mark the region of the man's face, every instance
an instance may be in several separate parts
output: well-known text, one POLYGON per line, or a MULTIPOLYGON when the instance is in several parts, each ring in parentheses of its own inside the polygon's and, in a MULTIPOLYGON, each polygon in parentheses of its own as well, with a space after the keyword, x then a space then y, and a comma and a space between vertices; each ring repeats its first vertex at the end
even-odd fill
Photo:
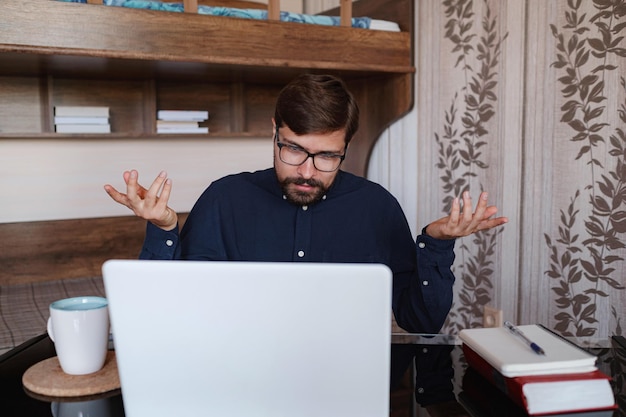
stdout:
MULTIPOLYGON (((294 166, 281 161, 279 154, 280 150, 275 139, 274 144, 274 165, 277 177, 284 194, 290 202, 301 205, 308 205, 319 201, 326 193, 336 178, 339 169, 332 172, 324 172, 317 169, 314 164, 313 158, 309 157, 300 165, 294 166)), ((301 149, 311 154, 343 155, 345 151, 345 134, 343 130, 325 134, 314 134, 298 136, 286 126, 279 128, 278 141, 288 146, 301 149)))

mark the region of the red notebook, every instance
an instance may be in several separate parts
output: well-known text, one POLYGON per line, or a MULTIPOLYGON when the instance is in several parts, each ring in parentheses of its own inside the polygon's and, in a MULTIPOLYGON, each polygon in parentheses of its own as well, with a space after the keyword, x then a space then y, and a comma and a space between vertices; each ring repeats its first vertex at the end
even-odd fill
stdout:
POLYGON ((610 377, 597 369, 591 372, 543 375, 534 375, 511 377, 505 377, 484 359, 464 343, 462 347, 468 365, 507 395, 514 402, 525 409, 529 415, 547 415, 560 413, 610 409, 614 409, 617 407, 610 382, 610 377))

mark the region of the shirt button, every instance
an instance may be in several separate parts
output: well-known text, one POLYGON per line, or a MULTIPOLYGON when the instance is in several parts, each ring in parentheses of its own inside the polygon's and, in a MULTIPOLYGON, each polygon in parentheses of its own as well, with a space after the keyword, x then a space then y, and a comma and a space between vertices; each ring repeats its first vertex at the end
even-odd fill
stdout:
POLYGON ((304 211, 308 210, 308 206, 304 205, 303 207, 302 205, 302 210, 304 211))
POLYGON ((424 354, 428 353, 428 348, 424 347, 422 350, 422 351, 424 354))
POLYGON ((325 200, 327 197, 325 194, 322 198, 322 200, 325 200))
POLYGON ((419 394, 423 394, 425 391, 423 387, 419 387, 417 390, 417 391, 419 394))
POLYGON ((286 200, 288 198, 286 197, 288 196, 284 195, 282 196, 283 200, 286 200))
POLYGON ((426 246, 424 242, 420 242, 418 245, 418 247, 423 249, 426 246))
POLYGON ((429 284, 429 283, 426 279, 425 282, 424 280, 422 284, 425 286, 428 286, 429 284))
POLYGON ((299 250, 297 254, 300 258, 304 257, 305 254, 304 251, 300 250, 300 252, 299 250))
POLYGON ((165 241, 165 244, 169 247, 170 247, 175 243, 171 240, 169 239, 165 241))

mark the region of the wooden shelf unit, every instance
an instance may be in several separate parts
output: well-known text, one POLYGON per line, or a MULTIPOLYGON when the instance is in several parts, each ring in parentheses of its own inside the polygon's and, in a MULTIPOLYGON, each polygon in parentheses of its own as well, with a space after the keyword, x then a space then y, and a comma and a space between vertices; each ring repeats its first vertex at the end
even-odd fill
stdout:
POLYGON ((185 135, 185 137, 264 137, 270 134, 275 96, 286 83, 301 72, 333 73, 344 78, 357 98, 362 112, 361 125, 344 168, 364 175, 373 144, 384 128, 408 112, 412 106, 414 69, 412 61, 413 2, 409 0, 393 0, 393 7, 387 7, 379 0, 361 0, 352 4, 353 15, 367 15, 399 22, 402 32, 384 32, 358 29, 197 15, 193 13, 176 13, 58 2, 47 0, 4 0, 0 23, 0 138, 81 138, 95 135, 54 134, 53 111, 54 105, 105 105, 111 108, 111 134, 102 136, 113 138, 155 138, 156 134, 156 110, 161 109, 200 109, 209 111, 209 135, 185 135))

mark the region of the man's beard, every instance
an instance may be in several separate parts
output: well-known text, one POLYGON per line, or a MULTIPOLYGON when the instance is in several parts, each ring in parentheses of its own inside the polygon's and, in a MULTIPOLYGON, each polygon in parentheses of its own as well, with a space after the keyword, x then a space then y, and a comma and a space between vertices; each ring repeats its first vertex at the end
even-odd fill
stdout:
POLYGON ((309 205, 321 200, 326 193, 327 189, 322 182, 314 179, 294 178, 287 178, 280 182, 281 188, 288 201, 295 204, 302 205, 309 205), (299 185, 308 185, 315 188, 309 193, 296 191, 290 188, 290 184, 299 185))

